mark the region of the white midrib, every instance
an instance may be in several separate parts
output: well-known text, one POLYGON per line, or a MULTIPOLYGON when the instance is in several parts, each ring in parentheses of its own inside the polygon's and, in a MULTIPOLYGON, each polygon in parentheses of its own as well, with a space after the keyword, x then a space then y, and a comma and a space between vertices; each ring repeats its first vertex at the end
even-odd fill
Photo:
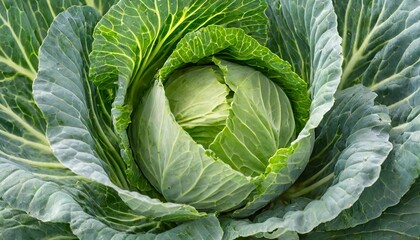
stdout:
POLYGON ((17 122, 24 128, 32 135, 40 140, 43 144, 48 146, 50 144, 49 143, 45 135, 35 129, 23 119, 15 113, 9 108, 4 106, 5 105, 0 105, 0 110, 7 114, 9 116, 14 120, 17 122))
POLYGON ((12 139, 20 142, 24 145, 30 146, 39 150, 46 152, 51 152, 50 146, 39 143, 31 141, 25 138, 11 133, 0 129, 0 135, 2 135, 6 137, 8 139, 12 139))
MULTIPOLYGON (((364 55, 364 52, 367 47, 369 43, 370 33, 365 39, 359 49, 358 49, 354 52, 353 53, 350 59, 350 60, 346 66, 343 71, 342 78, 340 85, 346 83, 348 78, 353 71, 360 59, 362 59, 364 55)), ((342 86, 340 86, 339 89, 342 89, 342 86)))
POLYGON ((417 94, 419 90, 415 91, 409 95, 404 98, 402 98, 402 99, 391 104, 387 106, 388 108, 388 109, 392 110, 394 108, 399 108, 397 107, 401 105, 405 102, 409 103, 409 100, 417 94))
POLYGON ((57 168, 62 169, 66 169, 67 167, 62 164, 58 162, 40 162, 32 160, 25 158, 20 157, 8 154, 2 151, 0 151, 0 156, 4 156, 11 160, 18 162, 31 165, 36 167, 45 168, 50 168, 52 169, 57 168))
POLYGON ((51 13, 54 18, 56 17, 56 13, 55 13, 53 8, 51 4, 51 1, 47 1, 48 7, 51 13))
POLYGON ((15 70, 16 72, 21 74, 33 81, 36 77, 36 73, 13 62, 10 58, 6 58, 2 56, 0 56, 0 62, 4 63, 8 66, 15 70))
POLYGON ((32 173, 32 174, 38 177, 46 179, 54 179, 58 180, 67 179, 84 179, 84 177, 83 176, 75 175, 60 175, 44 174, 33 172, 32 173))
MULTIPOLYGON (((351 57, 348 63, 343 70, 342 79, 338 88, 339 89, 343 89, 345 84, 346 83, 348 78, 361 59, 365 56, 365 52, 375 31, 383 25, 388 23, 387 22, 387 21, 380 22, 379 19, 382 19, 383 13, 384 15, 385 4, 384 4, 379 14, 378 19, 378 20, 366 36, 361 45, 358 49, 356 48, 357 44, 357 42, 355 42, 354 47, 352 50, 351 57)), ((348 22, 347 14, 349 11, 348 12, 346 8, 346 15, 344 28, 345 32, 342 34, 344 39, 343 40, 343 46, 348 43, 345 35, 347 30, 347 20, 348 22)), ((398 13, 399 8, 389 17, 391 18, 397 11, 398 13)), ((359 28, 360 20, 359 18, 358 24, 358 28, 359 28)))

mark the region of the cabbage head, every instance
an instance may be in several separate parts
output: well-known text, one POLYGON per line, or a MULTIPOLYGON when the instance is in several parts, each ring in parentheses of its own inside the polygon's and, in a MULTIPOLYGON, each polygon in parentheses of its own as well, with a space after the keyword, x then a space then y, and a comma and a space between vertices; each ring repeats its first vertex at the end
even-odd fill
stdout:
POLYGON ((420 60, 420 4, 418 0, 383 1, 361 0, 346 1, 324 0, 243 0, 221 1, 195 0, 96 0, 0 1, 0 239, 180 239, 418 239, 420 235, 420 60))

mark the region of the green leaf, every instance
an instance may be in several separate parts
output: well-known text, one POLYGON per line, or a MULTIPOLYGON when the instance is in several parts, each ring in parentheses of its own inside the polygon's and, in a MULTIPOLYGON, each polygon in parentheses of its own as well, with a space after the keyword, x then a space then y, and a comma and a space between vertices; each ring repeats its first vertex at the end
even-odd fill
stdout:
POLYGON ((46 223, 39 220, 31 216, 29 216, 26 212, 17 210, 11 207, 5 202, 0 199, 0 238, 5 239, 49 239, 53 238, 66 239, 78 239, 71 232, 69 225, 65 224, 57 223, 46 223))
MULTIPOLYGON (((35 104, 32 94, 32 84, 33 76, 19 66, 26 64, 24 55, 29 53, 34 59, 33 63, 37 63, 38 45, 25 44, 23 52, 19 52, 18 48, 13 49, 14 55, 10 55, 12 47, 33 39, 33 32, 41 43, 53 19, 59 13, 78 1, 40 1, 29 4, 24 1, 2 1, 0 8, 2 18, 1 31, 3 31, 1 42, 2 56, 8 61, 0 60, 0 162, 2 170, 0 178, 0 188, 1 204, 7 204, 1 210, 0 225, 8 228, 1 231, 2 236, 6 238, 19 238, 20 234, 26 239, 39 239, 47 234, 46 238, 56 237, 73 239, 73 233, 82 239, 119 237, 128 238, 151 239, 173 236, 170 239, 175 239, 179 236, 187 236, 191 239, 210 239, 209 233, 215 233, 215 238, 220 238, 220 227, 216 219, 211 217, 181 225, 160 235, 132 233, 155 228, 156 223, 136 214, 122 202, 116 191, 74 174, 53 156, 45 132, 45 120, 35 104), (193 231, 194 226, 202 232, 193 231), (23 28, 28 22, 33 25, 23 28), (8 64, 18 66, 12 69, 8 64), (71 229, 74 233, 67 232, 71 229)), ((90 10, 72 9, 70 13, 76 16, 68 18, 69 13, 63 18, 80 20, 80 12, 94 12, 90 10)), ((96 1, 89 3, 105 9, 111 2, 96 1)), ((59 23, 63 16, 58 15, 59 23)))
POLYGON ((48 141, 44 133, 45 129, 45 122, 41 114, 36 106, 32 96, 31 82, 27 78, 13 74, 10 76, 1 76, 0 81, 0 89, 1 93, 0 98, 0 155, 7 156, 21 156, 23 147, 29 155, 40 156, 51 153, 48 141))
POLYGON ((344 39, 355 46, 352 50, 347 47, 346 58, 347 65, 342 66, 348 72, 353 72, 343 84, 350 84, 355 81, 361 82, 380 95, 378 102, 387 106, 390 110, 393 126, 403 125, 419 115, 420 87, 420 78, 418 73, 420 65, 417 57, 419 53, 418 43, 420 38, 420 25, 418 21, 420 2, 406 0, 398 2, 388 1, 372 2, 369 8, 362 7, 359 1, 355 1, 346 5, 339 3, 335 6, 339 15, 346 16, 350 13, 346 10, 352 8, 358 11, 358 21, 345 21, 340 24, 341 33, 350 35, 344 39), (368 17, 369 27, 362 31, 354 26, 368 17), (349 38, 353 35, 349 32, 355 32, 354 40, 349 38), (370 18, 371 14, 375 17, 370 18), (359 67, 354 69, 355 65, 359 67))
POLYGON ((117 3, 101 20, 95 30, 93 48, 90 58, 92 64, 90 74, 94 83, 102 89, 114 88, 115 94, 112 111, 114 127, 120 139, 120 146, 123 158, 128 162, 133 161, 127 131, 130 121, 131 110, 136 107, 146 89, 150 87, 157 71, 163 64, 181 38, 187 33, 212 24, 235 27, 240 27, 260 41, 265 43, 267 32, 267 22, 264 12, 266 5, 265 1, 246 0, 222 1, 196 0, 192 1, 122 0, 117 3))
MULTIPOLYGON (((33 1, 18 0, 16 1, 2 0, 0 6, 0 58, 0 142, 3 147, 0 152, 4 156, 22 157, 24 147, 29 157, 32 156, 42 156, 51 152, 48 141, 45 135, 45 121, 33 99, 32 92, 32 82, 35 78, 38 65, 38 51, 40 44, 46 35, 49 27, 56 15, 74 4, 81 4, 81 1, 51 1, 47 0, 33 1)), ((98 6, 102 6, 105 12, 107 6, 111 3, 100 3, 103 1, 96 1, 98 6)))
POLYGON ((343 155, 356 154, 360 158, 364 155, 363 161, 369 161, 376 165, 365 166, 364 169, 369 174, 368 168, 371 168, 371 177, 379 174, 378 167, 391 150, 392 147, 389 141, 390 121, 387 109, 383 106, 374 106, 374 100, 377 96, 361 85, 358 85, 347 90, 337 93, 337 99, 336 103, 316 130, 316 138, 314 147, 310 161, 295 185, 285 193, 285 197, 292 199, 298 196, 305 195, 315 198, 324 192, 328 186, 326 178, 333 179, 332 171, 335 175, 351 164, 343 155), (351 146, 350 150, 344 148, 351 146), (311 188, 316 186, 316 191, 311 188), (372 169, 376 166, 376 170, 372 169))
POLYGON ((310 201, 305 198, 292 208, 286 209, 281 205, 277 208, 267 210, 253 222, 226 220, 223 225, 232 237, 257 235, 272 238, 279 237, 290 231, 295 231, 301 234, 309 232, 320 224, 335 218, 345 209, 353 205, 357 200, 365 188, 371 186, 379 177, 381 165, 393 147, 388 140, 389 136, 390 121, 385 106, 374 106, 375 95, 361 85, 337 93, 336 103, 331 111, 327 113, 318 130, 313 156, 301 178, 290 190, 283 195, 284 199, 292 198, 296 202, 300 196, 310 197, 310 201))
MULTIPOLYGON (((312 95, 328 92, 320 88, 337 88, 331 81, 329 85, 323 85, 326 80, 339 78, 341 74, 337 66, 342 64, 341 48, 338 47, 341 42, 340 38, 337 34, 337 17, 331 8, 331 4, 330 0, 312 1, 295 0, 293 1, 274 0, 269 2, 269 6, 266 12, 269 19, 269 39, 268 44, 269 48, 291 64, 294 71, 302 78, 309 83, 312 95)), ((325 98, 331 98, 330 93, 325 93, 325 98)))
MULTIPOLYGON (((88 64, 87 59, 92 40, 90 35, 99 17, 97 13, 90 8, 71 8, 52 24, 40 50, 40 68, 34 84, 34 96, 48 123, 47 134, 52 149, 55 155, 62 163, 76 174, 114 189, 129 206, 140 214, 157 217, 167 216, 167 219, 189 219, 203 216, 190 206, 161 202, 133 191, 129 191, 126 177, 124 171, 126 162, 120 157, 116 137, 108 125, 99 118, 96 99, 99 94, 87 79, 88 64)), ((137 181, 142 181, 141 177, 137 175, 137 181)))
POLYGON ((150 91, 146 93, 134 116, 132 130, 136 140, 131 143, 137 160, 147 178, 155 188, 159 190, 167 200, 179 203, 185 203, 200 209, 211 211, 225 211, 234 208, 243 203, 250 193, 255 187, 248 178, 234 170, 230 166, 219 160, 214 158, 200 145, 195 142, 189 135, 176 121, 170 109, 168 100, 165 96, 165 91, 161 82, 157 80, 150 91))
POLYGON ((0 70, 5 73, 18 73, 32 80, 35 79, 38 61, 37 55, 38 49, 42 40, 42 36, 39 36, 43 29, 33 28, 34 20, 34 16, 26 13, 23 9, 29 4, 24 1, 5 1, 3 0, 0 5, 0 35, 3 36, 0 41, 0 70))
POLYGON ((1 1, 0 6, 0 30, 2 37, 0 41, 0 137, 0 156, 12 159, 30 169, 44 168, 42 174, 49 176, 69 176, 69 171, 60 171, 66 168, 50 157, 51 151, 48 140, 45 134, 45 121, 32 96, 32 80, 34 80, 38 64, 38 50, 40 43, 44 38, 55 15, 80 1, 35 1, 20 1, 1 1))
POLYGON ((217 156, 237 170, 248 176, 254 176, 264 173, 269 159, 279 148, 288 146, 294 137, 295 129, 295 122, 289 99, 280 87, 261 73, 249 67, 236 64, 224 61, 215 62, 224 70, 226 84, 234 91, 231 110, 226 122, 226 127, 217 136, 210 148, 217 156))
POLYGON ((341 20, 339 26, 340 33, 343 38, 344 60, 343 67, 343 79, 340 87, 344 88, 355 83, 361 83, 377 93, 379 97, 376 101, 389 107, 393 126, 403 125, 420 113, 420 78, 419 74, 420 64, 418 57, 420 50, 418 46, 420 42, 420 24, 418 20, 420 16, 420 3, 415 0, 405 0, 396 2, 391 0, 379 1, 354 1, 347 2, 339 1, 334 3, 338 15, 341 20))
MULTIPOLYGON (((100 15, 104 15, 109 9, 112 6, 118 1, 116 0, 79 0, 80 3, 78 4, 85 5, 92 7, 96 9, 100 15)), ((50 1, 52 0, 48 0, 50 1)))
POLYGON ((304 239, 309 239, 313 240, 322 239, 387 239, 399 239, 416 240, 420 235, 420 194, 419 196, 420 188, 420 181, 418 178, 415 183, 408 192, 401 200, 399 204, 388 209, 378 218, 372 220, 365 224, 349 229, 327 232, 315 231, 305 236, 304 239))
POLYGON ((38 64, 38 50, 47 33, 48 28, 57 14, 74 5, 79 5, 87 3, 98 9, 101 13, 105 13, 110 6, 115 1, 97 0, 93 1, 73 0, 40 0, 36 1, 20 0, 2 0, 0 4, 0 34, 2 37, 0 40, 0 70, 5 73, 10 73, 14 72, 18 74, 26 77, 31 80, 35 80, 38 64))
POLYGON ((420 25, 417 20, 419 16, 418 10, 419 4, 417 0, 405 0, 396 2, 391 0, 377 1, 371 1, 353 0, 351 1, 333 1, 339 20, 339 30, 340 34, 343 38, 343 53, 344 57, 343 70, 343 80, 341 83, 341 88, 362 82, 366 86, 388 84, 378 83, 385 79, 398 82, 403 81, 403 76, 409 76, 419 64, 417 59, 412 56, 418 55, 417 43, 419 34, 418 30, 420 25))
POLYGON ((269 36, 268 47, 283 59, 288 61, 292 66, 292 68, 300 77, 308 82, 313 80, 311 73, 311 57, 309 43, 307 37, 310 33, 308 35, 308 26, 302 20, 311 16, 313 12, 305 9, 312 9, 314 2, 310 1, 305 2, 299 1, 290 1, 272 0, 274 1, 269 1, 268 8, 266 12, 269 19, 269 36))
POLYGON ((340 80, 342 60, 341 39, 337 32, 337 17, 330 1, 326 0, 316 1, 307 1, 301 0, 287 1, 275 0, 273 1, 268 1, 269 5, 267 12, 270 24, 269 35, 269 42, 268 46, 281 57, 290 62, 292 67, 309 85, 312 103, 311 102, 310 125, 316 127, 322 119, 324 114, 333 106, 333 96, 340 80))
POLYGON ((45 5, 47 1, 38 1, 31 4, 27 1, 1 1, 0 8, 2 37, 0 43, 2 57, 9 60, 5 62, 0 61, 0 156, 12 160, 17 164, 34 171, 42 171, 38 173, 47 178, 61 176, 67 181, 67 177, 74 175, 55 159, 50 157, 52 153, 45 132, 46 123, 32 96, 32 74, 25 74, 32 68, 36 70, 38 62, 37 58, 39 43, 43 39, 52 20, 52 11, 59 12, 72 5, 68 2, 61 5, 58 0, 50 4, 50 8, 42 9, 48 11, 39 11, 38 7, 45 5), (7 65, 10 64, 25 66, 21 68, 14 68, 7 65), (27 56, 32 56, 29 61, 27 56))
POLYGON ((332 221, 325 224, 325 228, 329 230, 341 229, 355 226, 369 221, 380 216, 385 209, 398 203, 400 199, 409 189, 414 182, 420 176, 420 158, 418 152, 418 144, 420 141, 420 114, 416 118, 400 127, 391 129, 391 136, 390 140, 394 147, 385 162, 383 163, 380 178, 374 185, 366 189, 362 194, 359 200, 354 205, 332 221))

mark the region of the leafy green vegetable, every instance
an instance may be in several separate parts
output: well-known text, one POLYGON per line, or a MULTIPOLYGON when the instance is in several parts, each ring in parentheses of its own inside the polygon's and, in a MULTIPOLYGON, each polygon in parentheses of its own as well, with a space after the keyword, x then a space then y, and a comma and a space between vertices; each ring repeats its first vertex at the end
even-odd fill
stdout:
POLYGON ((346 1, 324 0, 237 0, 229 1, 183 0, 172 1, 150 0, 91 1, 73 0, 50 1, 2 0, 0 6, 0 168, 0 238, 11 239, 234 239, 238 238, 325 239, 416 239, 420 237, 419 207, 420 141, 420 79, 419 75, 420 3, 416 0, 390 1, 354 0, 346 1))

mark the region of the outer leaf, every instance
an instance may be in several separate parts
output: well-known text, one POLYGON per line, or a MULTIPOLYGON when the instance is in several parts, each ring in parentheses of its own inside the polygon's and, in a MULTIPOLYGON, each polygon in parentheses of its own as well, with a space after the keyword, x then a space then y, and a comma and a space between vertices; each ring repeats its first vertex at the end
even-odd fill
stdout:
POLYGON ((294 63, 293 68, 297 70, 308 66, 308 69, 299 71, 309 73, 300 75, 303 77, 306 75, 310 78, 305 80, 310 84, 310 94, 312 99, 310 110, 309 118, 303 130, 299 133, 297 138, 288 149, 280 149, 273 158, 273 163, 270 167, 269 171, 264 180, 262 187, 264 194, 250 202, 247 210, 242 213, 238 213, 238 217, 251 213, 265 205, 269 201, 286 190, 297 178, 306 166, 313 145, 314 129, 318 126, 324 115, 333 106, 333 97, 340 80, 342 59, 340 46, 341 40, 337 32, 337 20, 331 2, 326 0, 320 1, 309 0, 311 1, 282 1, 281 6, 288 6, 284 8, 279 8, 278 1, 268 1, 269 5, 268 13, 270 21, 270 29, 271 41, 275 40, 279 42, 285 41, 285 44, 288 48, 295 45, 295 43, 279 37, 275 34, 276 29, 280 29, 285 28, 287 32, 284 36, 289 35, 295 32, 301 36, 304 42, 298 44, 306 44, 309 51, 301 50, 301 56, 309 56, 309 59, 303 61, 301 68, 294 63), (278 17, 286 16, 291 15, 295 25, 286 27, 282 25, 282 22, 276 21, 278 17))
POLYGON ((37 70, 37 57, 39 44, 45 36, 55 14, 60 12, 72 5, 71 1, 56 1, 52 2, 46 1, 0 1, 0 29, 2 37, 0 41, 0 138, 0 157, 8 159, 28 170, 36 172, 41 176, 51 180, 61 176, 63 182, 71 184, 78 180, 73 173, 51 156, 52 152, 45 134, 45 121, 41 113, 35 104, 32 94, 32 81, 35 76, 32 72, 37 70), (49 8, 46 7, 49 2, 49 8))
MULTIPOLYGON (((69 177, 79 181, 66 187, 61 185, 65 181, 65 177, 56 177, 52 176, 47 178, 42 169, 37 171, 27 171, 24 166, 17 166, 12 159, 6 159, 0 156, 0 166, 3 170, 0 174, 0 195, 11 205, 15 212, 25 211, 33 217, 42 221, 45 227, 54 225, 56 231, 63 231, 62 226, 69 224, 72 232, 80 239, 143 239, 147 240, 158 239, 220 239, 222 232, 217 219, 213 216, 185 223, 169 230, 156 228, 154 222, 135 214, 121 201, 116 192, 101 185, 90 182, 85 178, 69 177), (163 230, 162 234, 141 233, 151 228, 151 232, 163 230)), ((25 238, 36 238, 40 236, 38 231, 27 231, 25 238)), ((6 219, 0 219, 1 223, 6 219)))
POLYGON ((371 221, 366 224, 349 229, 337 231, 325 232, 314 232, 307 235, 304 239, 309 239, 313 240, 320 239, 384 239, 388 240, 399 239, 416 240, 420 235, 420 187, 420 181, 418 178, 410 190, 401 200, 399 204, 386 210, 380 217, 371 221))
MULTIPOLYGON (((10 77, 2 76, 0 88, 1 93, 0 98, 0 156, 10 156, 23 157, 38 156, 35 160, 34 164, 36 164, 48 166, 48 158, 44 160, 47 163, 38 163, 43 162, 42 157, 51 153, 48 141, 44 134, 45 126, 45 122, 41 114, 37 108, 33 100, 30 82, 27 78, 13 74, 10 77), (21 155, 25 151, 28 156, 21 155)), ((56 163, 51 163, 52 167, 56 163)), ((17 157, 16 161, 20 161, 17 157)))
MULTIPOLYGON (((32 82, 35 78, 38 65, 38 49, 47 32, 50 25, 56 15, 74 4, 81 4, 84 2, 78 1, 48 1, 50 0, 30 1, 20 0, 16 1, 2 0, 0 4, 0 53, 0 145, 5 146, 0 150, 0 154, 4 156, 13 156, 22 154, 23 147, 28 151, 28 156, 42 156, 51 152, 48 141, 45 135, 45 122, 42 116, 34 102, 32 94, 32 82)), ((95 1, 106 10, 110 3, 102 3, 102 1, 95 1)))
POLYGON ((38 50, 46 34, 49 27, 53 20, 59 13, 73 5, 79 5, 88 3, 99 10, 101 13, 105 13, 109 7, 114 1, 98 0, 93 1, 75 0, 40 0, 36 1, 20 0, 2 0, 0 4, 0 35, 2 36, 0 40, 0 70, 6 73, 15 72, 28 78, 34 80, 36 75, 38 64, 38 50))
POLYGON ((338 93, 336 104, 331 112, 327 113, 320 125, 320 132, 314 144, 320 148, 314 150, 314 156, 319 156, 320 160, 312 159, 303 176, 312 174, 313 184, 305 187, 297 192, 286 192, 292 199, 309 193, 315 199, 308 203, 307 199, 303 199, 294 206, 298 209, 282 210, 282 206, 264 213, 253 222, 237 221, 226 220, 224 225, 227 233, 225 239, 232 239, 239 236, 250 236, 254 235, 272 238, 279 237, 290 231, 295 231, 299 233, 307 233, 320 224, 335 218, 341 211, 353 205, 366 187, 370 186, 378 179, 382 164, 392 147, 388 140, 389 121, 386 108, 374 106, 373 100, 375 95, 361 85, 338 93), (317 164, 335 166, 322 169, 317 173, 313 173, 316 168, 317 164), (324 151, 323 146, 330 148, 324 151), (339 138, 333 138, 338 134, 339 138), (348 128, 349 124, 353 128, 348 128))
POLYGON ((46 239, 50 238, 69 239, 78 239, 71 232, 70 228, 67 224, 53 223, 46 223, 39 220, 30 216, 26 213, 12 208, 7 203, 0 199, 0 238, 5 239, 46 239))
POLYGON ((420 24, 418 20, 420 16, 420 2, 407 0, 398 2, 392 1, 350 1, 346 3, 337 1, 335 5, 339 18, 344 20, 339 25, 342 36, 345 36, 343 44, 345 57, 343 81, 342 88, 357 82, 361 82, 379 95, 377 102, 388 106, 392 122, 391 141, 395 147, 383 165, 380 180, 364 192, 358 202, 350 209, 346 211, 339 217, 330 223, 326 224, 326 229, 338 229, 350 227, 366 222, 379 216, 385 209, 398 203, 400 199, 408 190, 420 173, 420 158, 418 152, 418 144, 420 140, 420 65, 419 58, 420 24), (368 27, 361 28, 361 24, 368 27))
POLYGON ((228 62, 223 61, 218 64, 224 70, 226 83, 235 93, 231 105, 231 110, 226 121, 226 126, 217 136, 209 147, 217 156, 237 170, 248 176, 263 174, 268 164, 268 160, 276 153, 277 149, 288 146, 295 136, 295 122, 289 99, 280 87, 261 73, 247 66, 243 66, 228 62))
POLYGON ((265 41, 267 29, 266 24, 267 22, 263 12, 266 6, 265 1, 245 0, 224 1, 194 0, 185 1, 129 0, 122 0, 111 9, 101 20, 95 30, 93 48, 91 59, 92 64, 90 73, 95 84, 102 88, 116 88, 115 98, 112 111, 114 126, 121 142, 122 155, 126 162, 133 162, 129 141, 126 130, 131 120, 130 116, 132 110, 138 103, 142 94, 151 84, 157 71, 171 53, 177 42, 187 33, 211 24, 218 24, 226 26, 236 26, 241 27, 261 41, 265 41))
MULTIPOLYGON (((383 106, 374 106, 374 100, 377 96, 361 85, 357 85, 349 89, 342 91, 337 94, 337 102, 316 130, 316 140, 310 161, 297 183, 286 193, 286 198, 293 199, 295 196, 306 195, 316 198, 325 192, 328 187, 326 183, 330 182, 337 173, 343 171, 343 169, 349 167, 351 159, 347 159, 346 155, 353 154, 360 158, 364 156, 363 161, 368 161, 372 162, 370 166, 365 166, 364 170, 372 175, 367 177, 377 176, 380 173, 378 167, 391 150, 392 146, 388 140, 389 139, 390 121, 387 109, 383 106), (316 187, 315 191, 311 188, 316 187)), ((335 179, 334 183, 340 180, 335 179)), ((371 180, 370 185, 375 181, 371 180)))
POLYGON ((309 44, 307 36, 309 36, 306 24, 304 20, 310 18, 313 12, 305 9, 311 9, 314 1, 301 2, 303 1, 288 1, 274 0, 272 1, 266 1, 270 3, 266 12, 270 20, 269 29, 269 38, 268 45, 270 49, 284 59, 291 63, 293 70, 308 82, 312 80, 311 71, 311 58, 309 44))
MULTIPOLYGON (((88 104, 97 104, 98 108, 102 108, 99 114, 97 111, 91 113, 95 115, 92 119, 92 128, 96 128, 100 129, 94 132, 95 139, 99 139, 102 141, 96 141, 95 144, 100 145, 104 148, 110 151, 104 151, 99 153, 105 160, 114 159, 121 159, 118 151, 114 148, 118 148, 118 144, 116 138, 111 129, 112 125, 110 117, 107 108, 104 104, 105 95, 101 92, 97 92, 89 89, 89 91, 95 92, 96 97, 91 99, 88 104)), ((137 172, 134 165, 127 162, 125 167, 123 161, 118 162, 109 162, 107 163, 113 166, 111 169, 113 181, 117 183, 119 186, 123 186, 127 188, 128 184, 127 181, 132 183, 133 189, 135 186, 143 190, 148 187, 136 183, 142 175, 131 176, 137 172), (125 173, 123 169, 127 169, 128 172, 127 175, 128 180, 125 179, 125 173), (135 178, 135 184, 134 182, 133 178, 135 178)), ((107 4, 102 4, 101 1, 96 1, 97 4, 106 8, 111 2, 105 3, 107 4)), ((53 43, 58 45, 59 47, 60 43, 53 43)), ((90 2, 91 5, 95 3, 90 2)), ((59 71, 61 69, 55 69, 59 71)))
MULTIPOLYGON (((340 36, 343 36, 343 53, 344 57, 343 70, 343 80, 341 83, 341 88, 360 82, 368 86, 374 85, 373 89, 383 89, 391 87, 386 83, 392 81, 399 84, 399 88, 404 87, 404 77, 411 77, 411 81, 418 80, 418 74, 413 75, 419 64, 417 56, 419 52, 418 45, 419 32, 418 30, 420 25, 418 21, 420 3, 415 0, 405 0, 396 2, 389 0, 374 1, 370 0, 353 0, 351 1, 333 1, 338 16, 340 20, 339 25, 340 36)), ((407 96, 400 95, 391 97, 385 94, 388 98, 403 97, 407 96)))
POLYGON ((28 156, 40 156, 47 155, 51 152, 48 141, 45 135, 45 122, 42 116, 34 102, 32 94, 32 81, 35 77, 38 64, 38 49, 47 32, 49 26, 57 14, 70 6, 80 1, 49 1, 41 0, 36 2, 23 0, 13 1, 3 0, 0 4, 0 53, 0 145, 3 146, 0 150, 0 155, 5 156, 12 156, 21 155, 23 151, 22 148, 26 148, 28 156))
POLYGON ((255 187, 248 178, 218 159, 213 158, 204 148, 193 140, 189 135, 176 121, 171 111, 161 82, 157 81, 148 93, 146 93, 133 119, 133 133, 136 137, 136 141, 133 141, 133 148, 140 166, 152 185, 162 193, 167 200, 191 205, 197 208, 212 211, 226 211, 238 206, 244 201, 255 187))
MULTIPOLYGON (((336 88, 336 85, 323 85, 325 75, 332 79, 339 78, 341 71, 337 71, 337 66, 342 63, 341 55, 339 61, 336 60, 341 53, 341 48, 338 47, 341 40, 337 34, 336 30, 337 26, 337 18, 328 0, 316 1, 311 1, 295 0, 291 1, 281 0, 268 1, 269 5, 267 12, 270 22, 269 39, 268 46, 282 58, 290 62, 294 71, 309 83, 313 95, 328 91, 322 90, 321 87, 328 88, 336 88)), ((327 93, 325 97, 331 98, 327 93)))
POLYGON ((340 229, 354 226, 363 223, 380 216, 385 209, 398 203, 400 199, 408 190, 415 180, 419 177, 420 171, 420 157, 418 152, 418 148, 420 140, 420 114, 416 118, 400 127, 393 128, 391 131, 391 142, 395 146, 382 166, 380 178, 373 186, 366 189, 361 196, 358 202, 351 208, 345 211, 337 218, 325 225, 325 228, 329 230, 340 229))
POLYGON ((79 177, 75 175, 53 157, 47 138, 44 134, 45 128, 45 122, 42 115, 38 110, 32 97, 31 83, 27 78, 11 73, 1 72, 1 77, 0 118, 0 133, 2 134, 0 148, 0 156, 4 172, 0 181, 2 185, 1 196, 12 208, 31 212, 39 218, 36 211, 42 211, 42 205, 38 210, 36 204, 33 205, 34 209, 28 210, 28 204, 32 201, 26 197, 32 197, 31 192, 25 192, 22 186, 32 186, 23 180, 7 171, 13 169, 21 169, 32 172, 30 179, 36 179, 41 178, 46 181, 57 182, 74 186, 78 183, 82 181, 79 177), (10 184, 9 180, 11 175, 13 180, 18 182, 10 184))

